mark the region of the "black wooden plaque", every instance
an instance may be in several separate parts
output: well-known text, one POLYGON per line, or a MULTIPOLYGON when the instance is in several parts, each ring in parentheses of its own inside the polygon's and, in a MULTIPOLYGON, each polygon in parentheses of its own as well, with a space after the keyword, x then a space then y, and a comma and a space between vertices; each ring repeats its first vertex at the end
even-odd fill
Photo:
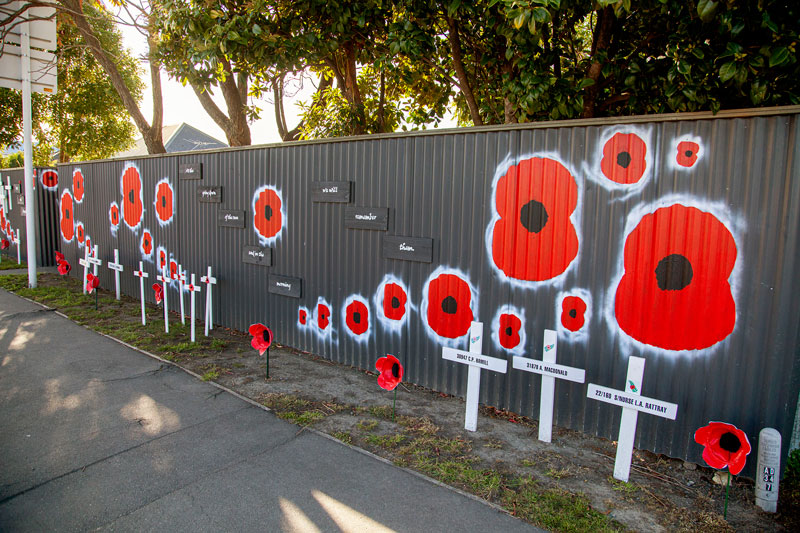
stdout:
POLYGON ((421 238, 398 236, 383 236, 382 254, 384 258, 423 262, 428 263, 432 263, 433 247, 433 239, 429 238, 421 238))
POLYGON ((13 186, 14 192, 18 194, 22 194, 22 183, 21 181, 16 183, 13 186))
POLYGON ((352 182, 348 181, 328 181, 324 182, 311 182, 311 198, 313 202, 326 202, 349 203, 351 198, 351 194, 352 182))
POLYGON ((389 208, 359 207, 347 207, 345 211, 345 227, 351 229, 386 230, 388 229, 389 208))
POLYGON ((197 197, 200 202, 209 203, 222 203, 222 186, 198 186, 197 189, 197 197))
POLYGON ((268 292, 285 296, 296 298, 300 298, 302 294, 302 279, 299 278, 283 276, 271 274, 269 277, 269 281, 268 292))
POLYGON ((264 248, 257 246, 243 246, 242 262, 262 266, 272 266, 272 249, 268 247, 264 248))
POLYGON ((198 180, 202 179, 202 163, 187 163, 185 164, 181 164, 179 168, 179 175, 181 179, 193 179, 198 180))
POLYGON ((224 227, 241 228, 245 228, 245 210, 219 210, 218 217, 218 225, 224 227))

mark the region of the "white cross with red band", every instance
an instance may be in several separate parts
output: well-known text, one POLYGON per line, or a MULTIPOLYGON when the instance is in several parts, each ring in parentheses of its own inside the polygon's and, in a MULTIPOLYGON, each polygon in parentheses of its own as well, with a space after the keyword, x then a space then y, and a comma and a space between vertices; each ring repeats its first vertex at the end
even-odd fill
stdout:
POLYGON ((83 294, 87 293, 86 287, 88 275, 88 271, 90 264, 89 260, 90 256, 89 249, 88 247, 84 247, 84 258, 78 260, 79 264, 84 267, 82 282, 83 288, 83 294))
POLYGON ((191 322, 191 342, 195 342, 195 293, 201 291, 202 287, 195 284, 195 275, 194 272, 191 276, 190 282, 187 287, 190 292, 191 322))
POLYGON ((183 293, 184 288, 186 280, 186 275, 182 268, 182 264, 178 264, 178 270, 176 278, 179 282, 179 295, 180 301, 181 323, 185 325, 185 313, 183 293))
POLYGON ((13 204, 11 192, 12 191, 12 187, 10 183, 10 178, 8 175, 6 178, 6 185, 3 186, 4 192, 3 197, 3 201, 7 210, 10 211, 13 209, 13 204))
POLYGON ((213 328, 213 319, 212 296, 212 285, 216 284, 217 279, 212 276, 212 270, 211 266, 208 266, 207 271, 207 275, 201 277, 201 282, 205 283, 207 287, 206 290, 207 297, 206 298, 205 321, 205 336, 208 336, 209 330, 213 328))
POLYGON ((140 293, 141 305, 142 325, 146 325, 145 308, 144 278, 149 277, 149 274, 143 270, 143 263, 141 260, 139 263, 139 270, 134 270, 133 275, 140 278, 140 293))
POLYGON ((165 273, 157 275, 156 278, 157 280, 162 282, 163 286, 163 296, 162 294, 164 311, 165 331, 167 333, 169 333, 168 306, 168 285, 171 281, 171 277, 169 274, 168 269, 165 273))
POLYGON ((114 249, 114 261, 106 263, 108 268, 115 271, 116 300, 120 300, 120 274, 124 269, 123 265, 119 263, 119 254, 118 249, 114 249))

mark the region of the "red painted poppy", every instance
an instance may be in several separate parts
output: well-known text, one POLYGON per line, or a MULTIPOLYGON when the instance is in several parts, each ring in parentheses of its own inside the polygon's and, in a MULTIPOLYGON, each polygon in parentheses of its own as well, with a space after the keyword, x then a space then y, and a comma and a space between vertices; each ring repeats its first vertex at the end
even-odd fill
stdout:
POLYGON ((249 328, 249 332, 253 337, 251 341, 251 346, 259 352, 261 356, 270 346, 273 340, 273 335, 271 330, 263 324, 257 323, 251 325, 249 328))
POLYGON ((2 239, 2 241, 0 241, 0 249, 2 249, 4 250, 9 248, 10 246, 9 240, 7 239, 2 239))
POLYGON ((60 229, 63 239, 67 242, 71 242, 74 236, 75 231, 74 222, 73 199, 69 191, 66 190, 62 192, 60 206, 60 229))
POLYGON ((132 229, 137 227, 141 221, 143 211, 142 196, 142 184, 138 169, 134 166, 130 166, 123 172, 122 183, 122 190, 123 194, 122 211, 123 217, 127 225, 132 229))
POLYGON ((148 257, 152 254, 153 244, 152 237, 149 231, 145 230, 142 235, 140 243, 140 249, 144 256, 148 257))
POLYGON ((92 245, 91 238, 87 236, 85 240, 85 244, 89 250, 90 252, 90 256, 93 256, 94 253, 92 245))
POLYGON ((442 273, 429 282, 428 289, 427 322, 429 327, 438 335, 448 338, 457 338, 466 335, 474 318, 472 307, 472 296, 471 289, 468 283, 457 275, 448 273, 442 273))
POLYGON ((615 313, 618 324, 631 337, 645 344, 669 350, 691 350, 707 348, 724 339, 733 331, 736 319, 736 306, 732 294, 729 278, 736 262, 737 252, 735 240, 726 226, 712 214, 679 204, 675 204, 645 215, 626 240, 624 248, 624 274, 616 290, 615 313))
POLYGON ((740 473, 745 466, 746 456, 751 452, 751 446, 746 434, 735 426, 730 424, 719 422, 711 422, 706 426, 698 429, 695 433, 694 438, 696 442, 704 447, 702 456, 708 465, 716 469, 722 469, 727 466, 731 474, 736 475, 740 473))
POLYGON ((383 302, 383 311, 386 318, 397 321, 402 320, 406 313, 407 296, 405 290, 398 283, 386 283, 384 287, 383 302))
POLYGON ((166 269, 167 265, 167 255, 166 250, 162 249, 164 248, 159 247, 158 250, 159 269, 163 272, 166 269))
POLYGON ((112 228, 116 229, 118 227, 120 220, 120 213, 118 203, 113 201, 110 205, 109 214, 109 218, 112 228))
POLYGON ((378 377, 378 383, 381 388, 390 391, 394 390, 398 384, 402 381, 403 373, 403 368, 398 359, 390 354, 378 359, 376 363, 376 368, 380 373, 378 377))
POLYGON ((154 283, 152 286, 153 291, 154 289, 155 299, 157 304, 160 304, 163 298, 163 289, 162 285, 158 283, 154 283))
POLYGON ((306 325, 307 323, 307 311, 304 309, 300 309, 298 313, 298 322, 302 325, 306 325))
POLYGON ((79 243, 83 244, 85 239, 83 223, 79 222, 76 225, 76 231, 77 239, 79 243))
POLYGON ((171 185, 165 178, 157 184, 155 194, 155 206, 158 219, 163 223, 167 223, 171 221, 174 213, 173 192, 171 185))
POLYGON ((100 281, 98 277, 93 275, 92 273, 88 273, 87 276, 86 290, 90 295, 100 285, 100 281))
POLYGON ((261 238, 268 239, 275 237, 280 232, 283 223, 281 210, 282 206, 282 201, 277 191, 271 188, 265 188, 258 192, 253 204, 253 223, 256 230, 261 238))
POLYGON ((555 160, 539 157, 523 160, 517 165, 510 167, 506 174, 498 180, 495 191, 495 207, 499 217, 492 231, 491 251, 494 264, 510 278, 528 281, 541 281, 551 279, 563 273, 577 256, 579 244, 575 228, 570 218, 577 205, 578 189, 574 178, 565 167, 555 160))
POLYGON ((601 166, 602 173, 610 180, 620 184, 628 185, 636 183, 643 177, 647 167, 646 157, 647 147, 644 141, 637 135, 633 133, 616 133, 604 145, 601 166))
POLYGON ((55 257, 57 262, 60 262, 65 260, 65 256, 61 252, 56 250, 55 252, 54 250, 55 257))
POLYGON ((174 259, 170 259, 169 264, 169 266, 170 278, 174 280, 178 279, 178 265, 176 261, 174 259))
POLYGON ((568 331, 576 332, 585 326, 585 315, 587 306, 583 299, 577 296, 568 296, 563 299, 562 304, 561 323, 568 331))
POLYGON ((678 142, 676 160, 679 166, 690 167, 694 165, 698 158, 698 154, 700 147, 698 143, 687 141, 683 141, 679 143, 678 142))
POLYGON ((50 189, 55 189, 58 184, 58 175, 57 171, 53 170, 45 170, 42 174, 41 178, 41 182, 44 187, 50 189))
POLYGON ((348 328, 354 335, 363 335, 369 328, 369 309, 363 301, 355 299, 346 306, 346 317, 345 321, 348 328))
POLYGON ((73 192, 75 201, 79 203, 82 202, 84 195, 84 178, 81 171, 79 169, 75 169, 73 173, 73 192))
POLYGON ((328 306, 322 303, 318 303, 317 308, 317 325, 321 330, 325 330, 329 326, 330 322, 330 310, 328 306))
POLYGON ((499 318, 499 326, 498 335, 501 346, 509 350, 516 348, 521 343, 520 331, 522 324, 521 319, 514 314, 510 313, 502 313, 499 318))
POLYGON ((58 273, 63 276, 63 275, 67 275, 71 270, 71 265, 64 259, 58 261, 57 265, 58 273))

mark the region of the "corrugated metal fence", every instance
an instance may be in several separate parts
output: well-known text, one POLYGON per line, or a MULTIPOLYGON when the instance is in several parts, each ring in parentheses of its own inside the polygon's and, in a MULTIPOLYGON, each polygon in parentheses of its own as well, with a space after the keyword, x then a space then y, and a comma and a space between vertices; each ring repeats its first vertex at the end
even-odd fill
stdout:
MULTIPOLYGON (((158 265, 173 259, 199 278, 210 265, 217 280, 213 311, 216 323, 244 330, 254 321, 269 324, 279 342, 368 370, 380 355, 392 352, 405 364, 407 381, 456 395, 465 394, 466 367, 442 359, 442 345, 466 348, 469 321, 485 323, 484 354, 509 359, 515 354, 541 359, 544 329, 558 331, 558 363, 586 369, 586 382, 624 390, 629 355, 647 359, 641 394, 680 405, 676 421, 641 414, 635 446, 700 463, 702 448, 693 442, 694 431, 712 419, 734 423, 745 430, 754 444, 761 427, 777 427, 787 447, 797 407, 800 294, 798 231, 800 224, 799 107, 753 114, 642 117, 616 122, 557 123, 324 141, 59 166, 62 248, 74 265, 85 238, 99 245, 101 258, 107 261, 117 247, 125 267, 123 291, 137 298, 139 281, 129 273, 143 259, 153 279, 158 265), (63 215, 71 205, 73 221, 63 215)), ((586 384, 556 383, 556 424, 616 440, 621 408, 586 398, 586 384)), ((511 369, 505 374, 483 371, 480 401, 538 418, 540 377, 511 369)), ((104 267, 101 282, 108 288, 114 279, 104 267)))

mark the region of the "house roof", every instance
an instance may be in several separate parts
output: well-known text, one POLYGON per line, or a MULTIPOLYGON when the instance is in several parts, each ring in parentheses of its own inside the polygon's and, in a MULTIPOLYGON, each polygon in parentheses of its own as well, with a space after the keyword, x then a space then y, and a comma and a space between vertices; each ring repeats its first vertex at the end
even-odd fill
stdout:
MULTIPOLYGON (((192 126, 182 122, 180 125, 171 125, 162 127, 162 137, 165 149, 167 153, 181 152, 199 150, 219 148, 227 147, 228 145, 192 126)), ((118 158, 122 158, 147 155, 147 149, 143 139, 141 137, 136 140, 133 148, 116 154, 112 157, 118 158)))

